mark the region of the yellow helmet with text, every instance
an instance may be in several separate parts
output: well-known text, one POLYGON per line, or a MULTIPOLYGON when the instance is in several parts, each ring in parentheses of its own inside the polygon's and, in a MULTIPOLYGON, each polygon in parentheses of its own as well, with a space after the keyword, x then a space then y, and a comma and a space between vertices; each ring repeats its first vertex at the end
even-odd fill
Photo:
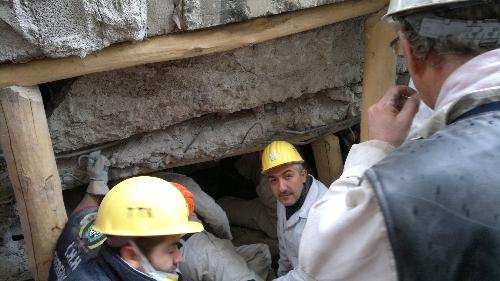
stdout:
POLYGON ((262 160, 262 173, 265 174, 268 170, 284 164, 301 163, 305 162, 295 147, 291 144, 285 141, 274 141, 266 147, 263 152, 261 162, 262 160))
POLYGON ((203 225, 197 222, 189 221, 188 218, 189 213, 188 206, 184 197, 180 191, 170 183, 160 178, 145 176, 140 176, 127 179, 119 183, 106 194, 98 210, 96 221, 94 228, 95 230, 109 235, 139 237, 173 235, 199 232, 203 230, 203 225))

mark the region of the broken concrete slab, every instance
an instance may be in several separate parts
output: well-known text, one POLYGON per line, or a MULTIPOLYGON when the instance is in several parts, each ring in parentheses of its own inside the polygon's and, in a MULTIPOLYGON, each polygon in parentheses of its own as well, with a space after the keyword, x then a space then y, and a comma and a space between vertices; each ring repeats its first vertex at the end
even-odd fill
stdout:
POLYGON ((79 77, 65 90, 60 93, 62 102, 55 107, 48 119, 55 153, 66 152, 130 137, 134 135, 165 129, 177 123, 209 114, 228 114, 275 102, 280 102, 323 91, 361 82, 363 29, 362 19, 358 19, 225 53, 173 62, 146 65, 122 70, 79 77))
POLYGON ((6 185, 1 185, 0 188, 0 243, 0 279, 6 281, 31 280, 31 275, 28 269, 28 262, 25 253, 25 248, 21 226, 16 206, 13 192, 10 186, 6 185))
POLYGON ((7 61, 25 62, 30 60, 34 58, 38 58, 43 56, 42 50, 35 45, 31 43, 21 36, 10 26, 6 24, 6 22, 0 20, 0 36, 2 39, 0 42, 0 62, 7 61))
POLYGON ((180 30, 191 30, 211 27, 224 24, 238 22, 258 17, 271 15, 343 1, 345 0, 301 0, 297 1, 285 0, 236 1, 228 0, 203 1, 197 0, 142 0, 138 1, 124 0, 107 1, 101 0, 78 0, 60 1, 56 0, 30 1, 13 0, 0 2, 0 37, 10 39, 0 41, 0 63, 17 62, 25 62, 40 57, 57 58, 71 56, 84 56, 118 42, 143 40, 149 37, 167 34, 180 30))
MULTIPOLYGON (((111 147, 103 148, 102 152, 111 160, 110 179, 118 179, 173 167, 217 159, 257 150, 273 139, 280 138, 294 137, 298 134, 315 129, 324 134, 336 132, 351 126, 359 121, 359 99, 360 93, 349 92, 349 88, 340 88, 309 95, 296 99, 289 99, 283 102, 264 105, 253 109, 222 116, 215 114, 192 119, 172 126, 164 130, 160 130, 127 139, 111 147), (339 101, 333 98, 340 94, 335 92, 355 98, 350 102, 339 101)), ((78 167, 77 156, 67 159, 59 159, 57 162, 64 189, 80 185, 88 181, 84 167, 78 167)), ((357 83, 350 88, 357 88, 357 83)))
POLYGON ((257 0, 217 0, 213 1, 197 0, 183 0, 183 18, 181 28, 184 30, 192 30, 210 27, 225 24, 243 21, 259 17, 279 14, 285 12, 294 11, 343 1, 345 0, 257 0))
POLYGON ((82 57, 97 50, 104 48, 113 43, 125 41, 143 40, 146 36, 148 27, 150 27, 151 35, 163 34, 172 31, 174 25, 170 22, 174 7, 173 1, 147 0, 136 1, 126 0, 114 1, 92 0, 81 0, 59 1, 55 0, 35 1, 27 1, 13 0, 3 2, 0 6, 0 20, 8 24, 0 27, 0 35, 9 34, 11 41, 1 40, 0 45, 0 62, 19 62, 41 56, 39 53, 31 53, 31 57, 27 56, 24 45, 19 45, 19 50, 8 46, 14 42, 26 41, 31 48, 39 49, 43 56, 54 58, 74 55, 82 57), (148 6, 152 9, 157 8, 162 10, 152 10, 148 13, 148 6), (16 32, 17 36, 12 35, 12 31, 16 32), (150 18, 148 23, 148 14, 150 18))

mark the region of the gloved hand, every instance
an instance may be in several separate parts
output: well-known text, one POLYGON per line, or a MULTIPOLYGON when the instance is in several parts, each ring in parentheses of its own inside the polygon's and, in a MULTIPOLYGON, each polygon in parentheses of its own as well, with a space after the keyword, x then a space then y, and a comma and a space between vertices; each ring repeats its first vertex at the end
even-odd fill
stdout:
POLYGON ((108 159, 99 151, 95 151, 88 155, 87 168, 87 174, 90 180, 89 184, 86 191, 87 193, 97 195, 105 195, 109 190, 107 185, 108 179, 108 170, 110 163, 108 159))

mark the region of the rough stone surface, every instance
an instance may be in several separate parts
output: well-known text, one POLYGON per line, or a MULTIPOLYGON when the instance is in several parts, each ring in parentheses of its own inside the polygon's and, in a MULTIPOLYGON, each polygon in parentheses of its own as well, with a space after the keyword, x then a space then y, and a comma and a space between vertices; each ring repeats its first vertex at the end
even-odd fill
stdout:
POLYGON ((12 28, 5 21, 0 21, 0 62, 7 61, 5 60, 20 62, 28 61, 33 58, 42 57, 43 55, 42 51, 36 46, 21 36, 12 28))
POLYGON ((200 0, 183 0, 183 15, 182 28, 189 30, 204 28, 218 25, 242 21, 258 17, 279 14, 285 12, 320 6, 321 5, 345 1, 343 0, 216 0, 212 1, 200 0))
POLYGON ((159 0, 146 1, 120 0, 111 1, 101 0, 73 0, 63 1, 53 0, 31 1, 11 0, 13 1, 3 1, 0 7, 0 19, 4 24, 0 28, 1 37, 4 38, 4 34, 9 35, 10 41, 0 40, 0 62, 12 61, 16 62, 23 61, 40 56, 39 49, 41 56, 52 57, 64 57, 74 55, 82 57, 97 50, 104 48, 115 42, 135 40, 141 40, 146 37, 148 25, 148 14, 151 16, 151 34, 154 35, 171 31, 172 27, 168 16, 173 14, 173 2, 170 1, 170 5, 159 0), (164 13, 148 12, 148 6, 165 9, 164 13))
POLYGON ((98 144, 126 138, 135 135, 165 129, 174 124, 211 113, 226 114, 299 97, 360 82, 362 65, 362 25, 359 19, 226 53, 175 62, 147 65, 123 70, 80 77, 63 94, 65 98, 52 112, 48 120, 54 147, 56 153, 75 150, 98 144))
POLYGON ((24 251, 24 241, 22 238, 22 233, 19 219, 14 199, 12 188, 10 186, 2 185, 0 187, 0 241, 0 280, 10 281, 31 280, 32 278, 28 270, 28 263, 24 251))
POLYGON ((261 16, 273 15, 295 10, 319 6, 325 4, 344 1, 342 0, 265 0, 252 1, 242 0, 141 0, 137 1, 129 0, 68 0, 64 1, 54 0, 24 1, 20 0, 5 0, 0 2, 0 59, 0 63, 9 62, 23 62, 42 57, 56 58, 74 55, 82 57, 117 42, 141 40, 153 36, 167 34, 179 30, 192 30, 241 21, 261 16))
MULTIPOLYGON (((274 138, 299 134, 303 131, 318 130, 322 132, 341 130, 347 125, 341 122, 347 120, 355 122, 359 116, 363 54, 363 18, 225 53, 173 62, 154 64, 75 78, 56 85, 49 85, 50 98, 46 103, 49 123, 55 151, 59 154, 57 162, 64 189, 86 184, 84 165, 78 166, 78 155, 82 150, 102 148, 103 153, 111 159, 110 180, 185 164, 221 158, 260 146, 274 138)), ((30 280, 22 239, 18 240, 20 232, 19 222, 8 181, 4 164, 0 163, 0 228, 2 235, 0 241, 0 280, 30 280)), ((161 33, 164 25, 157 25, 146 32, 161 33)), ((27 57, 38 52, 37 48, 24 50, 27 57)))
MULTIPOLYGON (((111 161, 110 178, 112 180, 150 172, 192 162, 205 161, 226 157, 234 154, 243 149, 261 146, 273 139, 290 136, 290 131, 299 133, 313 129, 333 126, 330 132, 338 131, 349 126, 334 126, 341 121, 348 120, 356 120, 359 113, 359 92, 356 93, 347 88, 318 93, 313 95, 307 95, 298 99, 291 99, 284 102, 265 105, 254 109, 222 116, 218 115, 212 115, 196 118, 167 128, 129 139, 112 147, 102 149, 102 153, 106 155, 111 161), (338 101, 337 96, 344 96, 346 101, 338 101)), ((66 159, 60 159, 57 163, 62 180, 63 188, 69 188, 88 182, 85 173, 84 167, 78 167, 77 157, 66 159)), ((352 87, 361 90, 355 83, 352 87)))

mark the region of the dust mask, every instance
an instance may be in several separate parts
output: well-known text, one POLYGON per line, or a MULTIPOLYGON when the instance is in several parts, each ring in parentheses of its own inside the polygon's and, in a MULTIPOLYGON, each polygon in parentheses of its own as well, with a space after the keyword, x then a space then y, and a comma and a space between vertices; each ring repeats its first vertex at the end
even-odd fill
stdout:
POLYGON ((132 247, 134 251, 139 257, 141 261, 142 266, 146 274, 147 275, 152 278, 158 281, 178 281, 179 277, 178 273, 173 273, 165 272, 157 270, 154 268, 146 257, 138 247, 133 240, 129 240, 129 242, 132 247))

